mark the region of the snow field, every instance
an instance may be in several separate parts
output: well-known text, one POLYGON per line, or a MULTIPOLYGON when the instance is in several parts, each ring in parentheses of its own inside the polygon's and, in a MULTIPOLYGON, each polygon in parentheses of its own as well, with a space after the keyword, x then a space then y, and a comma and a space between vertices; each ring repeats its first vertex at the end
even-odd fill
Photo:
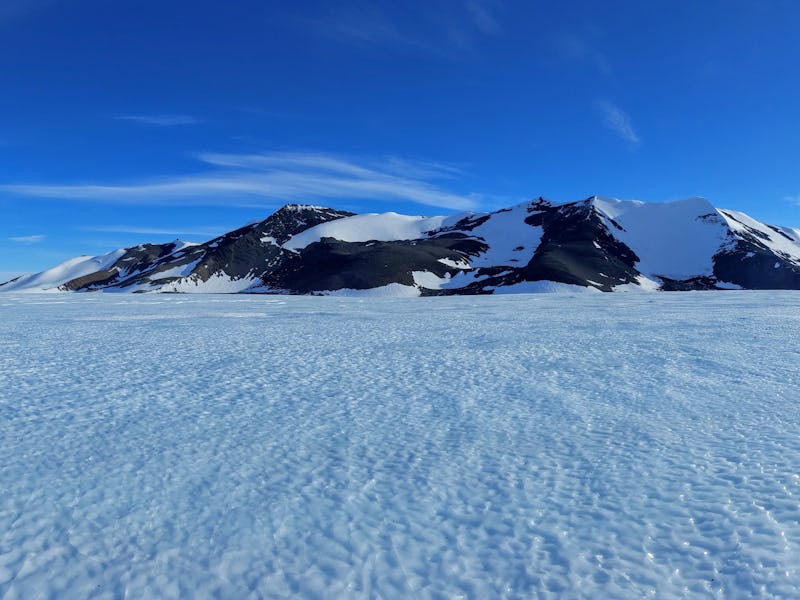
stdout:
POLYGON ((422 238, 426 232, 437 229, 443 225, 449 218, 444 216, 426 217, 401 215, 393 212, 381 213, 383 214, 371 213, 351 216, 323 223, 310 228, 292 237, 283 247, 292 250, 302 249, 315 242, 319 242, 322 238, 330 237, 347 242, 365 242, 373 240, 385 241, 400 240, 409 240, 422 238))
POLYGON ((622 227, 624 231, 619 230, 609 223, 609 231, 634 251, 640 260, 635 267, 650 280, 661 276, 680 279, 713 274, 713 257, 727 241, 728 230, 723 219, 712 205, 705 199, 693 198, 665 203, 651 203, 594 198, 595 207, 622 227))
POLYGON ((212 597, 229 598, 401 598, 797 597, 800 592, 800 418, 796 343, 800 330, 798 293, 708 292, 672 294, 576 294, 397 299, 319 297, 56 294, 0 297, 0 567, 0 598, 212 597))

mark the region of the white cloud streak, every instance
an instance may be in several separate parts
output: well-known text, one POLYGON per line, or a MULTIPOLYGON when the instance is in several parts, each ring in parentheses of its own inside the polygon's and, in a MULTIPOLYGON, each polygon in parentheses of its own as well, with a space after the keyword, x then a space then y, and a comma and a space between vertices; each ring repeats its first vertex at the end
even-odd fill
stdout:
POLYGON ((336 15, 333 20, 318 24, 320 30, 331 36, 356 43, 379 44, 415 50, 427 50, 432 49, 426 41, 413 35, 405 33, 391 18, 377 9, 373 9, 346 12, 336 15))
POLYGON ((468 12, 471 17, 473 25, 481 32, 488 35, 498 35, 501 31, 501 27, 497 19, 491 13, 485 4, 476 0, 471 0, 466 6, 468 12))
POLYGON ((433 162, 405 161, 395 158, 378 161, 365 161, 341 156, 315 153, 278 153, 261 154, 200 154, 199 159, 213 169, 193 175, 124 184, 20 184, 0 185, 0 191, 12 194, 47 198, 133 204, 220 205, 236 205, 244 200, 251 202, 256 198, 274 202, 315 202, 335 200, 400 201, 457 210, 469 210, 477 207, 482 196, 475 194, 459 194, 443 187, 436 181, 456 177, 459 169, 433 162))
POLYGON ((606 101, 600 101, 598 106, 604 125, 622 139, 633 145, 638 145, 640 142, 640 138, 634 127, 631 119, 627 113, 614 104, 606 101))
POLYGON ((102 233, 114 233, 144 235, 165 235, 214 237, 223 233, 234 229, 236 227, 204 227, 194 228, 190 227, 170 228, 158 228, 123 225, 113 225, 111 226, 88 226, 79 228, 80 231, 84 231, 102 233))
POLYGON ((175 126, 196 124, 201 122, 193 116, 181 114, 161 114, 157 115, 122 115, 115 117, 116 119, 130 121, 146 125, 166 127, 175 126))
POLYGON ((37 234, 35 235, 9 237, 8 239, 13 242, 30 244, 39 243, 45 240, 46 236, 42 234, 37 234))
POLYGON ((498 35, 502 30, 500 21, 495 14, 498 3, 490 0, 471 0, 464 4, 444 2, 429 2, 419 9, 407 5, 373 1, 338 7, 335 13, 329 15, 324 20, 308 21, 316 32, 346 42, 376 45, 424 54, 451 58, 461 56, 458 52, 471 49, 483 38, 498 35))
POLYGON ((610 62, 604 53, 599 50, 591 43, 586 35, 579 35, 572 33, 565 33, 554 38, 553 49, 560 62, 584 64, 607 76, 611 71, 610 62))

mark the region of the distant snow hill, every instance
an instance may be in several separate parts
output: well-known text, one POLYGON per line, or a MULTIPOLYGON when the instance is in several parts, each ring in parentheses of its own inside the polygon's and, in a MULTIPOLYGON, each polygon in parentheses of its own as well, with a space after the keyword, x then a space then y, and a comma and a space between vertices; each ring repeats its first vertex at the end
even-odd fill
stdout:
POLYGON ((582 201, 558 204, 541 199, 485 214, 465 213, 444 217, 415 217, 393 213, 360 215, 317 206, 286 205, 265 220, 239 228, 200 245, 176 241, 166 244, 145 244, 96 257, 78 257, 41 273, 21 277, 0 285, 0 291, 92 291, 216 293, 358 294, 399 296, 504 293, 539 291, 594 291, 748 289, 800 289, 800 230, 763 224, 742 213, 715 208, 704 199, 694 198, 668 203, 649 203, 592 197, 582 201))

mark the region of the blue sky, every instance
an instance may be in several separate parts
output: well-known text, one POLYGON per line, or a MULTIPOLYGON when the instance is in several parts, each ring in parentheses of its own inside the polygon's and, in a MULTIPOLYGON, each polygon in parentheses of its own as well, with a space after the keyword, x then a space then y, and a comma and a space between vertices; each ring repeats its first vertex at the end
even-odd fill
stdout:
POLYGON ((2 0, 0 16, 0 277, 46 268, 75 255, 102 253, 118 247, 181 238, 197 242, 267 215, 287 202, 306 202, 359 211, 442 214, 463 210, 490 210, 542 195, 563 202, 595 194, 660 202, 695 195, 775 224, 800 226, 800 45, 796 44, 800 4, 789 0, 543 2, 510 0, 333 2, 236 0, 2 0))

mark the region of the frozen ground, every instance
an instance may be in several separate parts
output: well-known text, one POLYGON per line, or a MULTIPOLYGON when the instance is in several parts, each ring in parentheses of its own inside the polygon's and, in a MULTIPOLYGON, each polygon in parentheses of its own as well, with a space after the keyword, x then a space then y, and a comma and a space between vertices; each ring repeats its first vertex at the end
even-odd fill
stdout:
POLYGON ((562 598, 798 597, 800 593, 800 293, 706 292, 387 299, 292 297, 92 295, 0 295, 0 598, 357 598, 562 598))

